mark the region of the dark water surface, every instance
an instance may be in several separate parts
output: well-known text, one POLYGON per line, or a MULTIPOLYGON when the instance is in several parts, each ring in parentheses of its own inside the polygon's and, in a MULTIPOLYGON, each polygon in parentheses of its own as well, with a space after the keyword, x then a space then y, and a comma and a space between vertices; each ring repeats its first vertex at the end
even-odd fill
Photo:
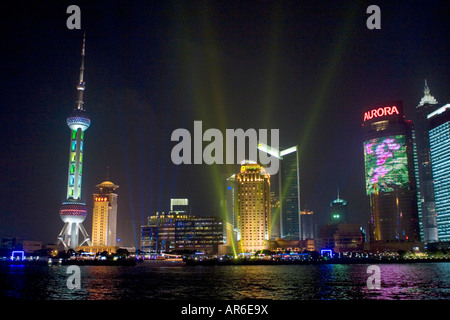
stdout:
POLYGON ((5 297, 41 300, 146 300, 154 299, 185 300, 203 299, 224 300, 262 299, 279 300, 322 300, 326 299, 339 300, 368 299, 395 300, 433 300, 450 298, 450 263, 415 263, 411 264, 380 264, 381 274, 381 289, 368 289, 366 281, 371 274, 367 274, 368 264, 303 265, 219 266, 195 266, 159 268, 141 264, 134 266, 80 266, 81 276, 81 289, 71 289, 67 288, 67 280, 71 274, 67 274, 67 266, 30 265, 26 266, 0 266, 0 298, 5 297))

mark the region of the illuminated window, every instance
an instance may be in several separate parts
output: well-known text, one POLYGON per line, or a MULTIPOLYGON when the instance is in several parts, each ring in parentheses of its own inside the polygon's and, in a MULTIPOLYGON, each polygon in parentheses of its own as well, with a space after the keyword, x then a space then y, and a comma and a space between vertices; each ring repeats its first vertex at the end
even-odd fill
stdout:
POLYGON ((76 153, 74 152, 72 153, 71 154, 71 162, 74 162, 75 161, 76 153))
POLYGON ((76 150, 76 141, 77 140, 73 141, 72 142, 71 150, 74 151, 76 150))
POLYGON ((389 126, 389 120, 385 120, 383 121, 379 121, 371 124, 372 127, 377 131, 381 131, 386 130, 389 126))

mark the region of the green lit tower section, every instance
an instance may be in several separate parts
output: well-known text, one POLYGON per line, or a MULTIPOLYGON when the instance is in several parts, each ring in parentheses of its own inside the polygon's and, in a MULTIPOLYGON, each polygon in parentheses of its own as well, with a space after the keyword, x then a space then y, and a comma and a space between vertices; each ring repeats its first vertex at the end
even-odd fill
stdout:
POLYGON ((348 223, 347 210, 347 201, 344 200, 340 198, 339 194, 339 190, 338 189, 337 195, 337 199, 333 200, 330 204, 331 209, 330 210, 330 217, 329 221, 330 223, 335 225, 348 223))
POLYGON ((83 94, 85 89, 84 74, 85 38, 83 37, 82 55, 79 82, 77 86, 78 98, 76 105, 72 112, 67 119, 67 124, 71 130, 68 174, 67 191, 67 200, 61 205, 60 212, 61 218, 65 224, 57 239, 63 244, 65 249, 71 249, 76 250, 77 247, 86 243, 91 246, 90 239, 82 223, 86 219, 87 211, 86 205, 81 200, 83 152, 84 133, 89 127, 91 122, 83 107, 83 94), (84 240, 80 240, 80 231, 84 240))
POLYGON ((68 173, 67 192, 67 199, 72 199, 76 200, 81 198, 82 167, 83 155, 83 148, 84 132, 90 124, 80 124, 79 122, 83 120, 89 120, 85 117, 82 118, 77 115, 73 115, 67 119, 67 122, 72 131, 71 138, 70 150, 69 167, 68 173))

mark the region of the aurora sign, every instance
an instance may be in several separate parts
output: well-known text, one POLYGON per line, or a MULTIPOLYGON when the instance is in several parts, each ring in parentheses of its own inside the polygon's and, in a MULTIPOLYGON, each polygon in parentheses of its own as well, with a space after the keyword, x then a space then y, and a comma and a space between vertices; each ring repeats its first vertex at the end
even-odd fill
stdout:
POLYGON ((395 114, 400 115, 398 108, 394 105, 395 106, 387 106, 373 109, 365 112, 364 115, 364 119, 363 121, 369 120, 380 117, 389 116, 395 114))

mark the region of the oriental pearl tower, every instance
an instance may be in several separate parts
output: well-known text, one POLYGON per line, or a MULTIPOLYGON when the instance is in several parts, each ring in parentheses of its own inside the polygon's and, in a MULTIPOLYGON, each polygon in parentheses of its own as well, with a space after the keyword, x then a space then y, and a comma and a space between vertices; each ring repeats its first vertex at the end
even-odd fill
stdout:
POLYGON ((58 236, 58 241, 64 245, 65 250, 71 249, 76 250, 77 247, 84 244, 91 245, 89 237, 82 223, 85 219, 87 214, 87 207, 81 200, 82 172, 84 133, 90 125, 90 118, 86 113, 83 106, 83 95, 85 88, 85 83, 83 79, 84 69, 85 47, 85 37, 84 35, 81 56, 81 64, 79 82, 77 86, 78 95, 78 99, 72 112, 67 119, 67 124, 71 131, 69 159, 67 190, 67 200, 63 202, 60 208, 60 217, 65 224, 58 236), (84 238, 80 240, 80 232, 84 238))

